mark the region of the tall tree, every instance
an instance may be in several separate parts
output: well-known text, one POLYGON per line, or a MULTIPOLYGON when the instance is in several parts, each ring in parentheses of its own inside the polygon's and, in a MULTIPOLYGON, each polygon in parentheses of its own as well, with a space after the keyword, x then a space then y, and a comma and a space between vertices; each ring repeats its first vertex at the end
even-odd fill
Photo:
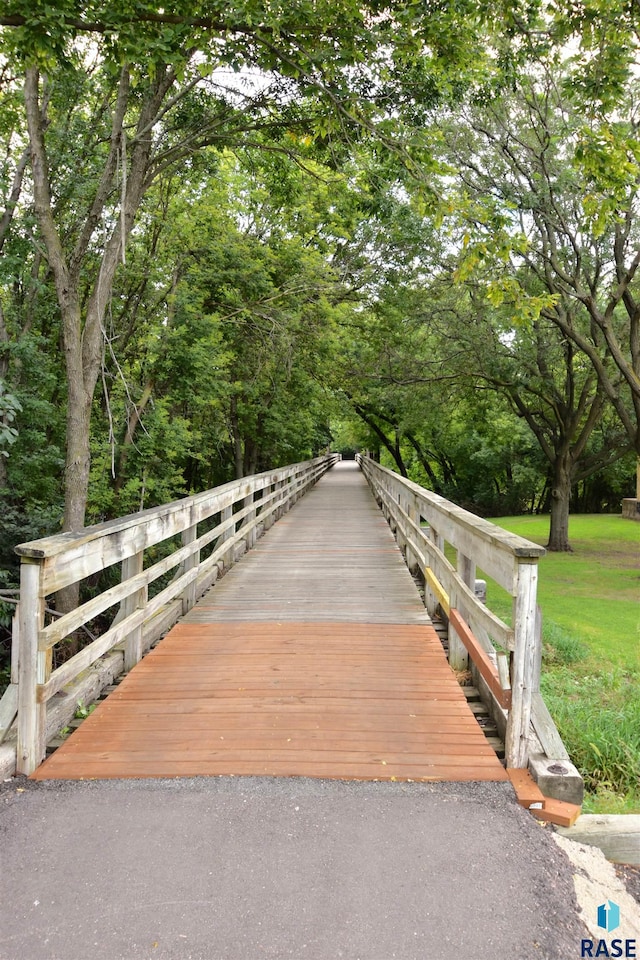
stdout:
POLYGON ((534 435, 550 471, 550 527, 547 548, 553 551, 571 550, 569 535, 569 515, 572 492, 578 482, 592 476, 623 457, 630 450, 627 438, 617 423, 595 371, 583 353, 561 334, 556 325, 540 316, 529 324, 514 327, 508 312, 505 318, 496 307, 487 311, 486 303, 475 301, 468 317, 460 319, 451 338, 463 347, 463 364, 466 376, 479 385, 487 384, 505 397, 518 417, 524 420, 534 435))
MULTIPOLYGON (((482 2, 473 18, 453 4, 434 12, 410 2, 392 5, 319 2, 283 5, 247 0, 221 7, 216 1, 201 4, 196 16, 185 0, 174 4, 170 12, 148 1, 105 3, 98 0, 79 12, 64 5, 55 11, 43 0, 11 0, 0 16, 4 54, 25 65, 24 97, 29 133, 34 205, 60 307, 68 383, 65 529, 83 525, 89 474, 89 427, 92 403, 103 357, 105 313, 144 195, 161 172, 181 164, 205 144, 230 144, 253 136, 258 129, 271 131, 276 141, 270 149, 293 150, 289 133, 303 130, 322 140, 340 156, 340 145, 372 131, 418 173, 420 168, 400 136, 400 115, 390 119, 389 104, 406 112, 411 121, 441 97, 495 71, 496 58, 486 44, 495 10, 482 2), (247 72, 252 79, 246 84, 225 84, 221 68, 247 72)), ((516 29, 512 5, 503 3, 499 14, 510 30, 516 29)), ((525 3, 519 14, 526 23, 529 12, 525 3)))
POLYGON ((600 153, 561 80, 562 64, 557 60, 538 65, 512 94, 457 116, 445 135, 465 193, 457 206, 463 217, 459 235, 461 257, 456 278, 483 286, 489 300, 503 309, 509 306, 515 327, 545 318, 557 326, 562 341, 588 359, 599 385, 598 391, 615 409, 631 447, 640 453, 640 315, 635 288, 640 255, 638 244, 638 168, 629 132, 635 113, 632 84, 628 93, 631 121, 623 123, 619 145, 606 144, 600 153), (591 192, 585 192, 585 172, 596 168, 599 160, 602 166, 591 176, 591 192))

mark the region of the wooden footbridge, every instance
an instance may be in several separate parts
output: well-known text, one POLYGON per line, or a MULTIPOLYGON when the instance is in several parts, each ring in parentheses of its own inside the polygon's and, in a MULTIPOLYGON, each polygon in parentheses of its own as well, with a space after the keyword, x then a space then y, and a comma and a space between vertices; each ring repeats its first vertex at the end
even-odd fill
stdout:
POLYGON ((538 694, 540 645, 536 622, 537 561, 543 549, 497 528, 363 457, 356 463, 330 456, 238 481, 196 496, 85 530, 22 545, 21 595, 14 633, 13 684, 4 702, 16 698, 16 741, 0 748, 15 751, 17 770, 38 779, 242 775, 263 775, 392 780, 505 780, 508 774, 478 725, 452 667, 470 669, 505 737, 508 768, 526 768, 532 753, 556 761, 568 758, 538 694), (119 564, 120 580, 67 615, 47 622, 48 595, 119 564), (87 690, 85 701, 124 669, 127 676, 44 764, 46 744, 87 690), (514 627, 506 626, 475 596, 476 565, 504 586, 514 597, 514 627), (110 627, 76 654, 57 665, 54 654, 76 631, 109 616, 110 627), (449 624, 449 661, 430 618, 437 610, 449 624))

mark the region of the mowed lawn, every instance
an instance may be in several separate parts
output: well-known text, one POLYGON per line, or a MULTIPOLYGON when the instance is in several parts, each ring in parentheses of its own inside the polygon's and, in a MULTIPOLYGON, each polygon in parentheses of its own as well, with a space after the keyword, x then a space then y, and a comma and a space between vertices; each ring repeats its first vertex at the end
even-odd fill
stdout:
MULTIPOLYGON (((570 519, 570 539, 573 553, 548 553, 540 560, 538 596, 544 620, 548 619, 588 646, 592 655, 611 665, 635 669, 640 668, 640 523, 612 515, 578 515, 570 519)), ((549 518, 545 516, 503 517, 492 522, 541 545, 548 540, 549 518)), ((488 604, 492 607, 492 595, 498 608, 505 612, 505 603, 494 584, 488 583, 488 604)))

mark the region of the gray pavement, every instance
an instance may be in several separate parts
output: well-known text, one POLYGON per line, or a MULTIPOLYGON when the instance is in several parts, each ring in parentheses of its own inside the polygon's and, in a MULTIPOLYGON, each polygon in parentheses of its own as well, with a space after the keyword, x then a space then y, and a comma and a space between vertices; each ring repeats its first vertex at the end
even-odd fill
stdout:
POLYGON ((0 789, 0 960, 256 960, 262 958, 377 960, 569 960, 580 955, 580 938, 587 935, 578 918, 570 865, 549 834, 516 804, 509 784, 352 783, 302 779, 204 778, 188 780, 61 782, 11 781, 0 789))

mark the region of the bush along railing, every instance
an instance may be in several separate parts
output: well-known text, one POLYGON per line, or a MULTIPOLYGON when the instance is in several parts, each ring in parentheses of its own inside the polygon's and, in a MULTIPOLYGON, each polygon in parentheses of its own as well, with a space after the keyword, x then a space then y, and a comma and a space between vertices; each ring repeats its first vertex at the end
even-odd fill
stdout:
POLYGON ((377 464, 368 457, 358 456, 360 466, 398 541, 411 570, 419 571, 424 582, 426 607, 432 617, 440 610, 448 621, 449 657, 452 668, 466 669, 470 656, 484 694, 492 700, 492 711, 506 719, 505 748, 507 767, 524 769, 529 763, 532 742, 540 757, 566 762, 564 769, 574 783, 580 781, 539 693, 541 661, 540 625, 536 603, 539 558, 546 552, 542 547, 510 533, 377 464), (513 627, 509 627, 475 595, 477 566, 513 596, 513 627), (455 566, 445 556, 445 542, 455 551, 455 566))
POLYGON ((338 455, 328 455, 310 461, 248 477, 190 497, 73 533, 66 533, 19 545, 16 549, 21 558, 20 598, 16 620, 12 679, 17 680, 17 727, 17 772, 31 774, 44 757, 48 734, 47 705, 81 674, 115 648, 124 650, 124 670, 132 669, 150 643, 159 638, 215 581, 220 570, 254 545, 257 537, 293 505, 338 459, 338 455), (115 564, 120 564, 120 582, 47 625, 45 620, 46 598, 62 589, 78 583, 115 564), (112 619, 109 628, 56 668, 53 664, 53 650, 96 618, 110 615, 112 619), (158 581, 161 588, 150 598, 150 586, 158 581))

